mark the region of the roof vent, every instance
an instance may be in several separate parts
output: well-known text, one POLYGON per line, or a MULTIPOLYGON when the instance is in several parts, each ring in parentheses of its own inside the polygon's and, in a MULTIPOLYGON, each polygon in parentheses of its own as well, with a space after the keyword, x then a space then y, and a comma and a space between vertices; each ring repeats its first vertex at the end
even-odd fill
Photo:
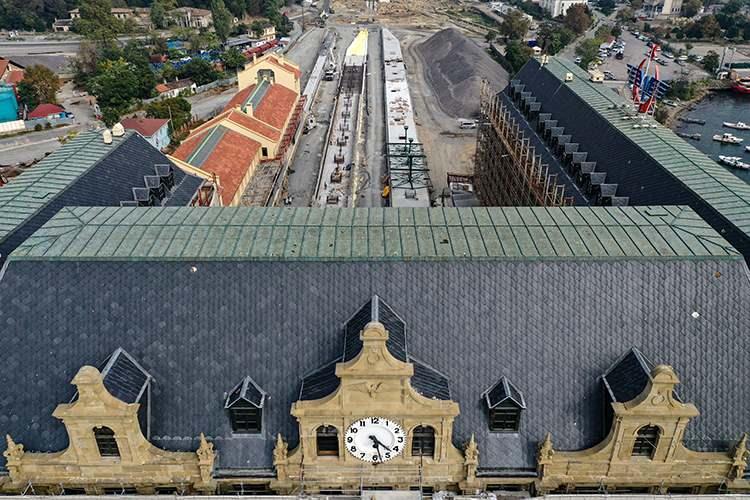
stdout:
POLYGON ((113 140, 111 131, 107 128, 102 134, 104 144, 111 144, 113 140))
POLYGON ((565 75, 565 80, 566 82, 570 82, 573 81, 573 75, 571 72, 567 72, 565 75))
POLYGON ((405 191, 405 198, 408 199, 416 199, 417 197, 417 195, 416 190, 412 189, 409 189, 405 191))
POLYGON ((125 130, 122 124, 118 122, 112 128, 112 135, 115 137, 121 137, 125 134, 125 130))

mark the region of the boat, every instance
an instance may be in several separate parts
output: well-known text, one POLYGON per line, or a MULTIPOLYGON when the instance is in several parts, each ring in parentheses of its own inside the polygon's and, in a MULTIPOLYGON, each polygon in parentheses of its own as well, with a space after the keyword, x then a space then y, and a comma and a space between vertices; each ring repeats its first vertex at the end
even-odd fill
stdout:
POLYGON ((750 78, 740 78, 733 83, 732 90, 735 92, 745 94, 750 94, 750 78))
POLYGON ((702 119, 687 117, 680 117, 679 120, 688 123, 701 125, 705 125, 706 121, 702 119))
POLYGON ((743 162, 742 158, 738 157, 730 156, 719 155, 719 162, 728 166, 735 168, 746 170, 750 170, 750 163, 743 162))
POLYGON ((721 134, 717 134, 713 136, 713 140, 726 144, 738 144, 744 141, 743 139, 734 135, 730 133, 725 133, 721 134))
POLYGON ((698 141, 702 138, 700 133, 693 133, 693 134, 682 132, 678 132, 677 135, 681 137, 698 141))
POLYGON ((745 149, 747 152, 750 152, 750 146, 746 146, 745 149))
POLYGON ((735 129, 742 130, 750 130, 750 125, 740 121, 736 122, 723 122, 723 126, 735 129))

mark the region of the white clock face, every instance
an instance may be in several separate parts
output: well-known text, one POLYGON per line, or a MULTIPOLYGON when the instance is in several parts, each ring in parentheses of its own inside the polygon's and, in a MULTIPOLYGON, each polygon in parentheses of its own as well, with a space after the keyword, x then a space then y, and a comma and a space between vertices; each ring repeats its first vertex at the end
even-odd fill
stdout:
POLYGON ((345 435, 345 447, 351 455, 362 461, 377 463, 388 461, 401 454, 406 444, 406 439, 403 430, 397 422, 380 417, 372 417, 368 416, 355 421, 348 428, 345 435))

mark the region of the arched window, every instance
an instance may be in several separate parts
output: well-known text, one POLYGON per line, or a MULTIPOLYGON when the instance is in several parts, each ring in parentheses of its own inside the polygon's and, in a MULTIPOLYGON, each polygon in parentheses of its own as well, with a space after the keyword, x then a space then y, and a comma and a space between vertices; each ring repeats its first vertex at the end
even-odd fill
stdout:
POLYGON ((412 456, 432 457, 434 456, 435 442, 435 433, 433 428, 428 426, 417 426, 412 432, 412 456))
POLYGON ((643 426, 637 432, 632 451, 632 456, 645 456, 651 458, 654 456, 658 443, 660 431, 657 426, 643 426))
POLYGON ((334 426, 324 425, 317 428, 316 434, 317 448, 317 452, 318 456, 338 456, 339 452, 338 431, 334 426))
POLYGON ((94 429, 94 435, 99 453, 101 457, 120 457, 120 454, 115 435, 113 430, 107 427, 98 427, 94 429))

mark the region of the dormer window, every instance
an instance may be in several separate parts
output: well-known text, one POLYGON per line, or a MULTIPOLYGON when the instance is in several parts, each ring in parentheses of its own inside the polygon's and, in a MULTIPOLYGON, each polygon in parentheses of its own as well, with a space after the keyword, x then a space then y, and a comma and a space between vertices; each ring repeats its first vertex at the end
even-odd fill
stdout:
POLYGON ((243 379, 230 393, 226 400, 225 407, 229 413, 232 429, 236 433, 245 433, 250 434, 262 432, 263 409, 266 393, 248 376, 243 379))
POLYGON ((494 432, 516 432, 519 430, 522 411, 526 408, 524 399, 522 394, 504 375, 500 380, 486 391, 483 395, 488 411, 488 421, 489 429, 494 432))

